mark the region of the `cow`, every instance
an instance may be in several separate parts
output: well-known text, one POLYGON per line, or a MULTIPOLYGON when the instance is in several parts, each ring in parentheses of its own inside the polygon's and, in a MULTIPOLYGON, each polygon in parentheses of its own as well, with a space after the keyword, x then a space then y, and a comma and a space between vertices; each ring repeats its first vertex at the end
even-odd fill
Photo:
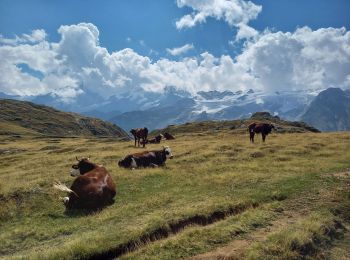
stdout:
POLYGON ((148 134, 148 130, 146 127, 144 128, 131 129, 130 132, 134 137, 135 142, 135 146, 136 148, 136 143, 138 143, 138 148, 140 145, 140 141, 142 138, 142 143, 144 148, 145 146, 148 134))
POLYGON ((153 138, 148 140, 148 139, 144 141, 141 142, 141 144, 148 144, 148 143, 152 144, 156 144, 160 143, 162 138, 164 137, 162 136, 164 135, 160 134, 158 135, 153 138))
POLYGON ((263 142, 265 142, 266 137, 270 132, 271 134, 272 129, 276 129, 274 125, 273 124, 263 123, 254 123, 256 122, 249 124, 248 128, 250 135, 250 140, 253 144, 254 143, 254 139, 255 133, 261 133, 263 142))
POLYGON ((171 149, 167 146, 163 146, 163 150, 145 151, 140 153, 136 153, 128 155, 121 160, 118 161, 118 166, 121 167, 133 169, 141 167, 153 167, 164 166, 167 159, 168 158, 172 159, 173 155, 171 149))
POLYGON ((93 163, 87 158, 78 159, 76 156, 78 163, 72 165, 72 169, 70 172, 70 176, 76 177, 70 188, 59 182, 54 183, 54 188, 63 191, 68 192, 70 196, 62 198, 66 207, 67 211, 74 209, 96 210, 113 203, 116 192, 116 186, 110 175, 105 167, 93 163))
POLYGON ((169 133, 167 132, 166 131, 163 135, 166 140, 171 140, 175 139, 175 137, 169 133))

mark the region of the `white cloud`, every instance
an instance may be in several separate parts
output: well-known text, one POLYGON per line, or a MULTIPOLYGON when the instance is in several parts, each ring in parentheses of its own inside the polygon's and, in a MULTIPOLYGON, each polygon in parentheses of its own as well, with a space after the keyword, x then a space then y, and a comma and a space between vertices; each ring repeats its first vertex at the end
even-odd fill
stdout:
POLYGON ((237 42, 239 40, 250 39, 256 37, 259 35, 258 31, 257 31, 253 28, 243 23, 241 23, 237 25, 239 29, 235 38, 237 42))
POLYGON ((256 19, 262 8, 261 6, 255 4, 250 1, 240 0, 177 0, 177 4, 179 8, 187 6, 195 11, 193 13, 185 15, 176 22, 177 29, 190 28, 200 23, 205 23, 208 17, 212 17, 218 20, 223 20, 231 26, 237 27, 238 31, 238 39, 249 38, 256 35, 258 33, 254 29, 247 25, 252 20, 256 19))
POLYGON ((307 27, 301 28, 292 33, 266 31, 251 38, 246 43, 242 53, 235 58, 225 55, 218 57, 206 52, 197 57, 189 57, 176 61, 163 58, 153 62, 149 57, 140 55, 131 49, 125 49, 111 53, 99 45, 99 30, 92 24, 81 23, 76 25, 62 26, 58 30, 61 35, 60 42, 52 43, 45 40, 32 44, 20 43, 16 45, 8 44, 0 45, 0 91, 10 94, 25 95, 33 95, 54 93, 61 97, 63 101, 69 101, 87 89, 105 97, 142 90, 161 92, 167 86, 172 86, 195 93, 201 90, 238 90, 259 89, 264 91, 301 90, 315 90, 335 86, 350 88, 350 33, 344 28, 329 28, 313 31, 307 27), (43 77, 39 79, 28 72, 23 71, 16 65, 26 63, 31 68, 42 73, 43 77))
POLYGON ((276 32, 274 33, 267 31, 260 35, 255 39, 248 42, 241 55, 237 56, 237 63, 242 65, 252 75, 259 80, 259 83, 264 90, 281 90, 292 89, 296 90, 315 89, 323 89, 331 86, 346 87, 350 87, 346 79, 350 74, 350 33, 344 28, 325 28, 314 31, 307 27, 297 29, 294 33, 286 32, 276 32))
POLYGON ((187 44, 183 45, 183 46, 171 49, 167 48, 167 52, 174 56, 177 56, 185 53, 194 48, 193 44, 187 44))
POLYGON ((17 36, 17 35, 12 39, 6 38, 1 35, 0 36, 0 44, 15 45, 22 43, 35 43, 39 42, 44 41, 47 35, 44 29, 37 29, 37 30, 33 30, 31 34, 22 34, 21 36, 17 36))

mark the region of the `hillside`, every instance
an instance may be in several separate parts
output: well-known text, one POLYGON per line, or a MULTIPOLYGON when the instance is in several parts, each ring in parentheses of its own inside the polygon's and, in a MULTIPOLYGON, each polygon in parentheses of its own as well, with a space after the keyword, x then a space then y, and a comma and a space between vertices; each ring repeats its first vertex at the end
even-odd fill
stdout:
POLYGON ((25 134, 51 136, 114 136, 122 138, 127 138, 126 132, 114 124, 94 118, 88 117, 73 113, 69 113, 60 111, 47 106, 39 105, 29 102, 6 99, 0 99, 0 134, 14 134, 21 135, 25 134))
POLYGON ((201 133, 206 132, 211 133, 225 130, 240 133, 245 133, 249 124, 253 122, 265 122, 274 124, 277 129, 277 132, 284 133, 297 133, 316 132, 320 132, 319 130, 303 122, 294 121, 296 122, 282 120, 277 116, 273 116, 267 112, 255 112, 250 118, 246 119, 235 120, 217 121, 204 121, 187 123, 180 125, 170 125, 163 129, 159 129, 152 132, 156 134, 160 132, 167 132, 175 134, 180 133, 201 133))
POLYGON ((312 102, 305 113, 302 117, 304 121, 318 128, 323 131, 339 131, 350 130, 350 96, 348 91, 344 91, 339 88, 330 88, 326 90, 321 92, 312 102))

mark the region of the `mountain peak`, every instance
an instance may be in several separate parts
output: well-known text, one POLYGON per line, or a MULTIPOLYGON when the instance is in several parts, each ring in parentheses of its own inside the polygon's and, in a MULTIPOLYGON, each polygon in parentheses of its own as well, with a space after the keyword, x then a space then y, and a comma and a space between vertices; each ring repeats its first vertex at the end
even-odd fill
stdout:
POLYGON ((304 121, 324 131, 338 131, 350 129, 350 99, 344 91, 339 88, 329 88, 319 93, 317 97, 311 102, 310 106, 302 117, 304 121))
POLYGON ((229 91, 224 91, 222 92, 215 90, 211 91, 201 91, 197 92, 197 94, 204 98, 209 100, 216 99, 221 99, 228 96, 233 96, 234 94, 233 92, 229 91))

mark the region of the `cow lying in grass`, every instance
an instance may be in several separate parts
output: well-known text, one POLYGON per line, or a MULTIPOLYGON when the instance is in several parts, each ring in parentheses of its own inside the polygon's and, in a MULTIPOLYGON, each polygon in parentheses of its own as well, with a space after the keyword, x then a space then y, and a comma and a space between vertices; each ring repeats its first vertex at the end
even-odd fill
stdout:
POLYGON ((82 209, 93 210, 98 209, 113 203, 113 199, 116 194, 116 186, 110 175, 105 167, 94 164, 87 158, 80 159, 76 158, 79 163, 72 165, 71 176, 78 177, 73 182, 70 188, 58 182, 59 183, 54 184, 54 188, 70 193, 68 197, 64 197, 63 200, 67 210, 76 209, 82 209))
POLYGON ((166 140, 171 140, 175 139, 175 137, 169 133, 167 132, 166 131, 163 135, 166 140))
POLYGON ((160 143, 163 137, 163 136, 164 135, 160 134, 154 137, 155 138, 145 140, 141 142, 142 145, 147 144, 156 144, 160 143))
POLYGON ((166 146, 164 146, 162 150, 148 151, 144 151, 144 152, 127 155, 126 157, 118 162, 119 167, 130 168, 132 169, 142 167, 156 167, 165 165, 165 161, 169 158, 172 159, 173 157, 170 147, 166 146))

